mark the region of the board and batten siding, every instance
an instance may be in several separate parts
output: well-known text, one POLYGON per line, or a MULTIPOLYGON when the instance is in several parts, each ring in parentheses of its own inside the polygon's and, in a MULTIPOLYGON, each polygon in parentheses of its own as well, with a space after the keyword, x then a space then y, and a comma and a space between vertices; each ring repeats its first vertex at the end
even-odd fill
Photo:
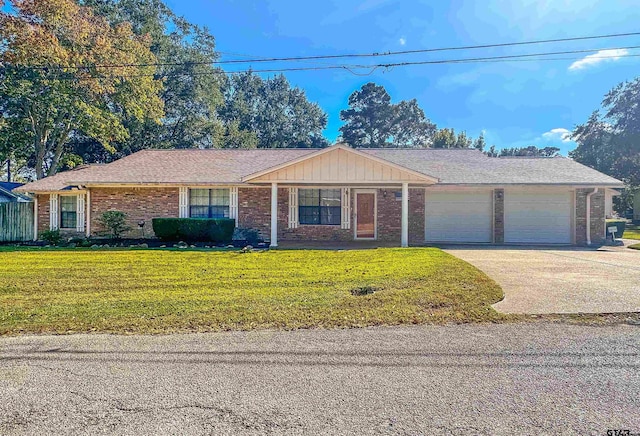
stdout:
POLYGON ((273 182, 328 183, 343 184, 347 182, 360 182, 364 183, 381 182, 396 182, 400 181, 425 183, 425 179, 409 171, 379 162, 373 159, 341 149, 336 149, 331 151, 268 173, 250 180, 254 182, 273 182))
POLYGON ((10 202, 0 204, 0 242, 13 242, 30 241, 34 239, 34 203, 30 202, 10 202))

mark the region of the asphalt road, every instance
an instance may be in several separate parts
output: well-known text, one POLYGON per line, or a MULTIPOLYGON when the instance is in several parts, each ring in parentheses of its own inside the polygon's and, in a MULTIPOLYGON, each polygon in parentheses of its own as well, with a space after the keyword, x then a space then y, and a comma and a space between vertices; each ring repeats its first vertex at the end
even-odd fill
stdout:
POLYGON ((150 336, 73 335, 0 338, 0 434, 338 434, 342 435, 395 434, 455 435, 604 434, 610 429, 627 429, 640 434, 640 326, 620 325, 594 327, 559 324, 534 323, 525 324, 438 326, 282 332, 264 332, 150 336))

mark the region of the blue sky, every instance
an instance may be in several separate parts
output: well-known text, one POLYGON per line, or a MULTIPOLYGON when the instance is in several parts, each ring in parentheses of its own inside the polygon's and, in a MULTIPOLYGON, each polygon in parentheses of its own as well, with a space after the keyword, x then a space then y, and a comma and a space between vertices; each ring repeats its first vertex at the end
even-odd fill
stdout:
MULTIPOLYGON (((404 0, 328 0, 307 2, 288 0, 165 0, 172 9, 192 22, 208 26, 224 59, 239 58, 238 54, 259 57, 269 57, 378 52, 618 33, 637 31, 640 14, 637 1, 553 0, 414 1, 404 0)), ((605 93, 619 82, 635 78, 640 58, 630 57, 617 59, 563 60, 551 62, 518 62, 397 67, 389 71, 378 70, 363 78, 344 71, 286 72, 291 83, 304 89, 309 99, 320 104, 330 117, 325 134, 334 141, 340 126, 339 111, 347 107, 348 96, 365 83, 372 81, 385 86, 394 101, 416 98, 428 117, 440 127, 452 127, 475 136, 484 131, 488 143, 500 148, 526 145, 559 146, 564 154, 576 145, 566 138, 566 132, 585 120, 594 109, 598 108, 605 93)), ((640 36, 614 39, 416 55, 387 58, 391 61, 421 60, 586 49, 606 49, 640 44, 640 36)), ((324 60, 300 64, 306 66, 337 63, 324 60)), ((266 64, 255 64, 253 69, 264 68, 266 64)))

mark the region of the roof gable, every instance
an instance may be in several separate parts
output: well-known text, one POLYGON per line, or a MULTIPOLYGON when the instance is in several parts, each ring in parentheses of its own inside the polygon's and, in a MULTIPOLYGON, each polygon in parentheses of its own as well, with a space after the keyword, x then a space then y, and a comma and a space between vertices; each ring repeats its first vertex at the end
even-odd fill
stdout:
POLYGON ((342 144, 338 144, 316 152, 244 177, 243 181, 249 183, 271 183, 275 182, 286 183, 363 183, 406 182, 430 184, 437 183, 438 179, 379 157, 364 153, 342 144))

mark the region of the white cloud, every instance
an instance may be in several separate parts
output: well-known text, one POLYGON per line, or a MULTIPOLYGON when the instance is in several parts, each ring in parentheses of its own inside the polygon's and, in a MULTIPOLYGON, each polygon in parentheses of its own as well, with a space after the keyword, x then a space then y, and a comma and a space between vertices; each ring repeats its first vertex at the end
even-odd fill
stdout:
POLYGON ((554 128, 549 131, 542 134, 543 138, 549 141, 555 141, 559 140, 563 142, 571 142, 571 133, 568 129, 564 128, 554 128))
POLYGON ((406 39, 402 37, 399 40, 399 44, 403 46, 406 44, 406 39))
POLYGON ((569 70, 580 70, 592 66, 596 65, 603 62, 619 60, 622 57, 626 56, 629 52, 625 49, 611 49, 609 50, 601 50, 594 54, 585 57, 579 60, 574 62, 569 66, 569 70))

